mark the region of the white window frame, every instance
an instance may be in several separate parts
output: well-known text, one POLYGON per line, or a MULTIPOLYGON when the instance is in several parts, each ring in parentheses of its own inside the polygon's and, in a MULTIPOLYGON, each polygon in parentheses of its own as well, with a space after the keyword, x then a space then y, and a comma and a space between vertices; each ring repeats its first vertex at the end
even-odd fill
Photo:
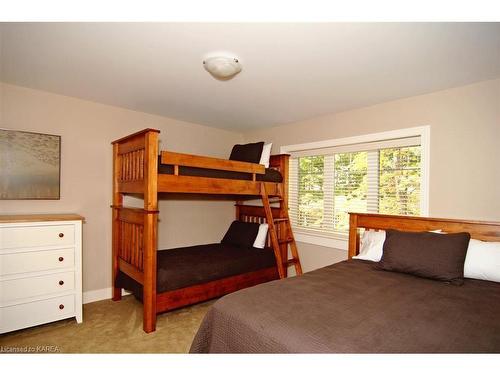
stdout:
MULTIPOLYGON (((429 216, 429 193, 430 159, 430 125, 367 134, 356 136, 298 144, 280 146, 280 153, 284 154, 297 152, 343 146, 350 146, 363 143, 382 141, 394 139, 413 137, 420 137, 421 145, 421 167, 420 208, 421 216, 429 216)), ((323 232, 317 233, 313 230, 306 230, 299 228, 294 228, 294 237, 298 241, 347 251, 348 241, 348 234, 328 234, 323 232)))

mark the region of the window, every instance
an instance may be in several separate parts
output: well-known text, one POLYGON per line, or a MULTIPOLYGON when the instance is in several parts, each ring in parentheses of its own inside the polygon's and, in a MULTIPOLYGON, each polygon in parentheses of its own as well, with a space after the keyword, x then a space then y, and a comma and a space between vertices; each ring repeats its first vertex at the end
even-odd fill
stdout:
POLYGON ((324 189, 323 185, 324 179, 324 156, 311 156, 298 159, 299 168, 298 171, 298 194, 299 202, 298 206, 297 225, 306 228, 322 228, 324 220, 324 189))
POLYGON ((349 221, 348 212, 367 212, 368 198, 368 186, 367 182, 368 172, 368 152, 350 152, 348 153, 342 153, 334 154, 334 181, 333 224, 334 230, 342 231, 347 230, 349 221))
MULTIPOLYGON (((423 183, 426 172, 425 165, 422 161, 422 134, 390 139, 391 134, 384 133, 373 141, 357 143, 347 143, 342 140, 330 141, 336 145, 328 147, 309 147, 316 144, 290 146, 290 150, 284 147, 282 151, 291 153, 290 166, 289 201, 292 224, 299 231, 322 234, 341 234, 347 232, 349 225, 349 212, 371 212, 376 213, 417 216, 426 213, 427 197, 421 193, 427 191, 423 183), (380 139, 383 134, 389 138, 380 139)), ((428 139, 428 133, 424 132, 425 138, 428 139)), ((320 146, 326 146, 321 141, 320 146)), ((352 141, 356 139, 346 139, 352 141)))
POLYGON ((416 216, 420 215, 420 209, 421 149, 419 145, 412 147, 407 147, 384 149, 379 151, 378 212, 386 214, 411 215, 416 216))

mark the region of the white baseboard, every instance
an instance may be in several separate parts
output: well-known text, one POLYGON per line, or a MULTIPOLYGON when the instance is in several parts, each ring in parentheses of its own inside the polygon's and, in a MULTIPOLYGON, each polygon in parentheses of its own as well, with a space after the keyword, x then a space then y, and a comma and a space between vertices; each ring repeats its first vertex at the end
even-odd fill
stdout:
MULTIPOLYGON (((97 290, 87 291, 83 293, 83 304, 85 304, 102 300, 111 299, 112 297, 112 288, 111 287, 97 290)), ((130 293, 122 289, 122 296, 129 295, 130 293)))

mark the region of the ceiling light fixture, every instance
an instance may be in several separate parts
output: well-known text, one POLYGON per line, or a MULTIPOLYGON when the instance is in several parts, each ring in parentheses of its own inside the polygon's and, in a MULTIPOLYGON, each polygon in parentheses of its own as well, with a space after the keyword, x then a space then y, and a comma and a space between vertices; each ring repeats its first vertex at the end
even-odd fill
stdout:
POLYGON ((203 61, 204 68, 215 78, 222 80, 227 80, 233 77, 241 71, 242 67, 240 63, 238 58, 234 57, 220 56, 215 56, 207 58, 203 61))

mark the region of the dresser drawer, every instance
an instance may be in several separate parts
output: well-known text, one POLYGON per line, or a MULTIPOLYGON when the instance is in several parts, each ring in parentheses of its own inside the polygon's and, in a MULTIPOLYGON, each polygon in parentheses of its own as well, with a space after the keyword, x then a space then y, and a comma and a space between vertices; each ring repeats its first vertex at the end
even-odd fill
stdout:
POLYGON ((67 318, 75 315, 75 299, 74 294, 55 298, 0 308, 0 333, 6 332, 52 321, 67 318))
POLYGON ((49 270, 58 270, 58 269, 74 267, 74 259, 75 251, 74 248, 67 249, 40 251, 4 254, 0 254, 0 276, 11 275, 21 273, 42 271, 49 270))
POLYGON ((60 273, 34 277, 15 279, 0 281, 0 303, 4 304, 5 303, 21 299, 57 293, 73 291, 75 283, 75 277, 74 272, 63 272, 65 273, 60 273))
POLYGON ((74 237, 75 233, 74 225, 46 225, 42 226, 24 226, 6 227, 0 228, 0 249, 6 249, 32 247, 55 246, 60 246, 73 245, 75 241, 74 237))

